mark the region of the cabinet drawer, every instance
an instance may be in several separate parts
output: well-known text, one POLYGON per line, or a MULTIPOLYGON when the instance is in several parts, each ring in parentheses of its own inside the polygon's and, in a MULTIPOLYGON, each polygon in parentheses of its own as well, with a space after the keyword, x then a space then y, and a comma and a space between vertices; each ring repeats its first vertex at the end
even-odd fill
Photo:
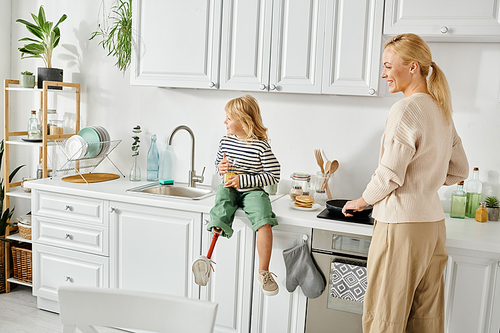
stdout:
POLYGON ((103 227, 83 224, 76 224, 60 220, 56 220, 43 217, 33 216, 33 240, 38 243, 57 246, 69 249, 87 252, 95 254, 105 255, 109 255, 109 230, 103 227))
POLYGON ((62 218, 71 221, 78 221, 86 223, 105 225, 108 225, 108 221, 104 214, 106 201, 102 200, 76 196, 56 194, 52 192, 36 191, 33 214, 43 216, 55 218, 62 218))
POLYGON ((57 301, 57 287, 64 285, 86 286, 93 287, 109 287, 109 262, 108 258, 96 255, 92 255, 64 249, 38 244, 33 244, 34 261, 33 264, 34 275, 33 284, 33 293, 35 296, 57 301))

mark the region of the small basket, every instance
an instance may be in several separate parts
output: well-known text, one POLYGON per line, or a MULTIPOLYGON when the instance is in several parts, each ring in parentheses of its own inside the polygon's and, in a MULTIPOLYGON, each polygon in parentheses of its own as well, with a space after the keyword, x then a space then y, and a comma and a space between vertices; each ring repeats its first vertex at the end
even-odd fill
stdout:
POLYGON ((6 285, 5 266, 5 250, 6 246, 4 241, 0 241, 0 293, 2 293, 6 291, 6 285))
POLYGON ((14 279, 25 283, 32 284, 32 255, 31 244, 20 244, 17 246, 11 246, 13 263, 14 279))
POLYGON ((31 226, 26 225, 19 223, 17 224, 20 236, 25 239, 31 240, 31 226))

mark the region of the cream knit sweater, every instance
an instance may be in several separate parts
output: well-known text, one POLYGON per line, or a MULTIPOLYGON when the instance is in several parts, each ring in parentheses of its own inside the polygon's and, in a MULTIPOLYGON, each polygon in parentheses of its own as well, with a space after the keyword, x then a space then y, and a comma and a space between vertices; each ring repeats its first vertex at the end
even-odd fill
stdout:
POLYGON ((453 123, 447 124, 444 116, 438 106, 429 94, 421 93, 416 93, 395 103, 389 113, 382 138, 379 164, 362 196, 367 203, 374 204, 372 216, 378 221, 387 223, 426 222, 438 221, 444 218, 444 213, 437 191, 442 185, 452 185, 467 178, 469 166, 460 138, 457 134, 453 123))

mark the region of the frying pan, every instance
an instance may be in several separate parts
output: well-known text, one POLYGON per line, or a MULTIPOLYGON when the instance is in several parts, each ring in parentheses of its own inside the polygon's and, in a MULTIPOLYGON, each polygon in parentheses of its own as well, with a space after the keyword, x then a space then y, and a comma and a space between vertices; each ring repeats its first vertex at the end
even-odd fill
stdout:
MULTIPOLYGON (((351 201, 349 200, 337 199, 339 200, 329 200, 326 202, 326 206, 329 211, 330 212, 335 214, 338 215, 345 216, 342 212, 342 208, 343 208, 346 202, 351 201)), ((372 205, 368 205, 363 211, 357 211, 347 210, 347 213, 349 213, 353 215, 353 217, 367 217, 372 213, 373 207, 372 205)))

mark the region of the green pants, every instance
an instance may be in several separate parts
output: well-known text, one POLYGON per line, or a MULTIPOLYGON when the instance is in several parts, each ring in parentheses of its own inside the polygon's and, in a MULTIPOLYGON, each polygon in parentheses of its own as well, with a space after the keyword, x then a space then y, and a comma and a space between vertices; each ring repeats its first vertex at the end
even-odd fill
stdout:
POLYGON ((216 195, 214 207, 210 210, 210 216, 211 220, 207 227, 209 232, 214 226, 223 230, 222 235, 230 239, 233 233, 233 229, 231 228, 236 210, 241 207, 252 224, 252 230, 255 232, 261 227, 267 224, 273 226, 278 225, 276 215, 272 212, 272 208, 268 193, 262 190, 254 190, 241 192, 233 188, 223 188, 224 184, 220 184, 216 195))

